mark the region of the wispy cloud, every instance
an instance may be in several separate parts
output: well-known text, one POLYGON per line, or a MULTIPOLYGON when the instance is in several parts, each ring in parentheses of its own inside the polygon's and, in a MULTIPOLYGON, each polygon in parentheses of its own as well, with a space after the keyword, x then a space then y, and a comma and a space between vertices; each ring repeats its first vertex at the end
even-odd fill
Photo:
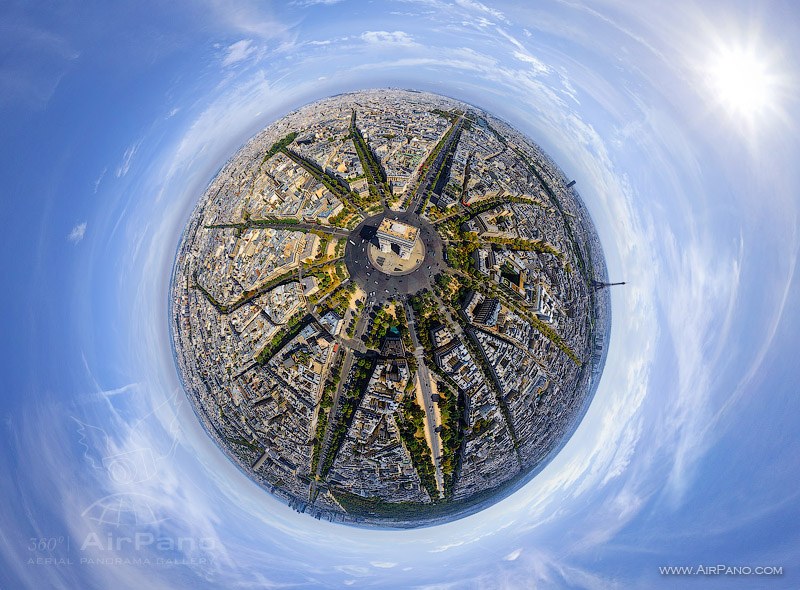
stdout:
POLYGON ((408 33, 401 31, 395 31, 391 32, 387 31, 366 31, 361 36, 362 39, 368 43, 378 45, 388 45, 411 46, 416 45, 415 41, 408 33))
POLYGON ((673 278, 667 302, 664 302, 665 315, 676 343, 674 351, 677 363, 676 386, 671 410, 664 418, 666 423, 673 427, 674 445, 674 461, 669 484, 673 500, 678 500, 687 488, 696 462, 714 439, 705 429, 711 413, 711 398, 717 365, 727 351, 727 336, 734 320, 742 261, 717 246, 713 246, 708 235, 691 236, 691 240, 665 231, 665 261, 673 278), (687 324, 696 328, 690 331, 685 330, 687 324))
POLYGON ((372 561, 369 563, 374 567, 384 569, 390 569, 396 567, 398 564, 394 562, 372 561))
POLYGON ((512 53, 513 57, 528 64, 532 65, 535 72, 544 74, 549 72, 550 68, 539 59, 532 55, 530 51, 517 39, 512 35, 500 28, 496 29, 499 34, 513 45, 515 49, 512 53))
POLYGON ((285 39, 289 37, 290 25, 279 20, 271 12, 271 8, 266 3, 245 1, 234 3, 224 0, 205 0, 216 24, 249 37, 254 37, 261 40, 276 39, 285 39))
POLYGON ((99 186, 101 183, 107 172, 108 168, 107 167, 103 169, 103 170, 96 180, 95 180, 93 188, 93 193, 95 194, 98 192, 99 186))
POLYGON ((227 67, 243 61, 255 54, 257 50, 256 47, 251 39, 243 39, 232 44, 226 48, 226 52, 222 62, 223 67, 227 67))
POLYGON ((494 18, 509 24, 511 23, 502 12, 496 9, 491 8, 482 3, 475 0, 456 0, 457 5, 472 11, 480 12, 489 15, 494 18))
POLYGON ((139 147, 140 142, 136 142, 126 149, 121 162, 116 169, 115 174, 117 178, 121 178, 127 174, 130 168, 131 162, 139 147))
POLYGON ((65 37, 42 28, 30 26, 26 18, 20 18, 4 13, 0 32, 0 54, 5 55, 0 67, 0 105, 18 104, 28 108, 39 109, 45 107, 61 81, 79 55, 65 37))
POLYGON ((85 221, 74 226, 68 235, 66 239, 74 244, 76 244, 83 240, 87 227, 87 222, 85 221))
POLYGON ((528 53, 520 51, 515 51, 513 54, 514 57, 519 60, 527 63, 533 66, 533 69, 538 72, 546 73, 550 70, 543 62, 528 53))

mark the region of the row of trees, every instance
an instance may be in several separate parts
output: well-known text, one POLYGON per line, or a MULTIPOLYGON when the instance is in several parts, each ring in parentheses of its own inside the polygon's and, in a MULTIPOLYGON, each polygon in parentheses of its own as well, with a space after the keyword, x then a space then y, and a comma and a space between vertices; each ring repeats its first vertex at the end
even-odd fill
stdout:
POLYGON ((458 117, 458 111, 447 111, 437 108, 433 108, 435 109, 430 110, 431 113, 439 116, 446 119, 452 123, 456 121, 458 117))
POLYGON ((518 449, 518 442, 510 412, 505 401, 505 396, 500 384, 498 382, 493 369, 485 355, 483 350, 475 340, 474 333, 465 325, 464 327, 469 337, 467 338, 465 343, 471 355, 476 361, 477 366, 481 371, 486 382, 494 392, 497 400, 499 409, 503 415, 515 448, 518 449))
MULTIPOLYGON (((521 306, 514 304, 514 297, 520 297, 519 294, 511 290, 504 286, 499 286, 486 282, 482 282, 481 287, 489 287, 491 295, 502 299, 504 304, 531 324, 532 327, 537 330, 579 366, 582 364, 579 358, 563 338, 556 331, 553 327, 544 322, 521 306)), ((463 290, 466 288, 477 290, 480 284, 474 279, 468 280, 460 276, 458 280, 462 282, 462 290, 460 296, 463 296, 463 290)), ((470 267, 468 270, 470 277, 478 272, 470 267)))
POLYGON ((262 164, 272 157, 274 155, 285 148, 292 143, 298 134, 296 132, 292 132, 287 135, 274 143, 267 152, 262 160, 262 164))
POLYGON ((351 229, 357 225, 362 218, 351 204, 347 202, 343 202, 343 209, 335 215, 329 218, 328 222, 333 226, 351 229))
POLYGON ((413 347, 409 326, 404 307, 398 303, 395 307, 395 315, 397 319, 398 327, 404 346, 407 351, 411 351, 413 347))
POLYGON ((311 468, 311 476, 314 477, 318 468, 322 445, 327 427, 333 402, 333 396, 339 383, 341 376, 341 362, 333 362, 333 367, 324 385, 322 395, 320 399, 317 421, 313 442, 311 468))
POLYGON ((306 314, 301 310, 292 315, 282 329, 277 332, 270 341, 257 355, 255 360, 262 365, 268 363, 270 359, 297 335, 309 321, 302 321, 306 314))
POLYGON ((464 233, 461 229, 462 224, 476 216, 492 209, 500 205, 508 203, 525 203, 529 204, 534 202, 529 198, 514 196, 502 196, 480 201, 471 205, 465 211, 442 222, 439 226, 441 232, 450 237, 460 239, 464 239, 464 233))
POLYGON ((306 274, 313 276, 317 279, 319 291, 315 293, 312 299, 317 302, 338 287, 348 276, 345 263, 340 260, 332 264, 327 264, 321 267, 315 267, 308 270, 306 274))
POLYGON ((402 419, 398 423, 401 438, 410 454, 412 462, 420 478, 422 485, 428 493, 432 500, 436 501, 438 494, 435 478, 435 470, 431 457, 430 449, 424 435, 424 425, 425 413, 411 396, 405 396, 400 406, 402 419))
POLYGON ((350 128, 352 140, 368 182, 370 195, 374 198, 379 198, 381 191, 385 193, 389 192, 386 173, 378 160, 375 156, 355 123, 356 115, 354 109, 351 118, 351 124, 350 128))
POLYGON ((194 287, 201 291, 204 296, 217 310, 220 314, 227 314, 232 312, 249 302, 255 298, 280 285, 291 282, 296 279, 297 274, 297 270, 293 269, 282 274, 266 282, 254 289, 245 290, 235 302, 226 304, 219 301, 198 282, 195 275, 194 287))
POLYGON ((346 199, 350 196, 350 189, 346 182, 335 176, 331 176, 316 163, 285 147, 280 150, 287 156, 302 167, 325 186, 332 193, 338 197, 346 199))
MULTIPOLYGON (((461 232, 459 227, 459 235, 465 235, 466 240, 459 242, 453 242, 447 249, 447 257, 450 265, 477 279, 483 278, 474 276, 478 273, 471 263, 471 256, 477 246, 477 240, 471 232, 461 232)), ((541 333, 572 360, 577 364, 581 364, 580 360, 561 336, 550 326, 517 305, 511 305, 514 310, 531 323, 531 325, 541 333)), ((489 238, 484 240, 513 249, 538 251, 551 254, 563 259, 563 255, 549 244, 543 242, 520 239, 489 238)), ((504 292, 492 286, 491 289, 494 296, 502 296, 506 304, 510 304, 507 297, 503 295, 504 292)), ((477 283, 474 279, 467 287, 476 288, 477 283)), ((515 297, 520 295, 512 292, 515 297)))
MULTIPOLYGON (((444 156, 435 176, 429 187, 424 203, 427 204, 433 193, 441 193, 442 188, 448 179, 453 157, 457 147, 462 129, 460 125, 451 132, 453 136, 448 146, 447 152, 444 156)), ((423 205, 421 210, 424 210, 425 205, 423 205)))
POLYGON ((368 334, 366 343, 369 348, 378 349, 381 342, 390 328, 398 326, 396 318, 389 313, 385 306, 376 311, 376 317, 372 320, 368 334))
POLYGON ((292 217, 286 217, 266 216, 262 218, 253 219, 250 210, 244 210, 242 216, 242 222, 234 223, 227 223, 209 224, 204 227, 212 229, 237 228, 237 237, 241 237, 241 232, 246 229, 267 227, 281 229, 285 226, 290 226, 291 231, 299 231, 304 232, 309 230, 299 227, 295 227, 301 222, 297 219, 292 217))
POLYGON ((336 312, 340 317, 344 318, 351 301, 357 287, 355 283, 351 281, 344 285, 339 285, 331 294, 325 302, 325 311, 332 310, 336 312))
POLYGON ((562 337, 549 325, 534 315, 526 312, 522 312, 523 317, 525 317, 535 329, 541 333, 573 361, 576 365, 581 366, 581 360, 562 337))
POLYGON ((329 174, 316 163, 284 147, 282 152, 302 167, 321 183, 343 203, 344 207, 341 212, 329 220, 330 224, 345 227, 355 226, 358 222, 353 223, 354 217, 358 220, 359 205, 353 200, 359 197, 351 191, 347 182, 338 176, 329 174))
POLYGON ((361 357, 356 361, 351 374, 352 385, 343 389, 342 394, 344 399, 340 399, 336 425, 331 434, 331 442, 325 457, 321 473, 324 477, 330 469, 343 442, 352 421, 353 416, 362 398, 375 367, 375 359, 368 357, 361 357))
MULTIPOLYGON (((420 174, 416 183, 413 191, 408 191, 409 195, 407 200, 411 199, 425 178, 428 170, 435 161, 452 132, 454 128, 454 125, 451 126, 439 142, 436 144, 423 163, 420 168, 420 174)), ((420 204, 418 211, 421 211, 427 203, 427 196, 420 204)))
POLYGON ((410 303, 414 312, 417 330, 417 336, 429 359, 433 357, 433 346, 430 337, 430 329, 440 322, 436 317, 437 306, 430 291, 424 291, 422 294, 411 296, 410 303))
POLYGON ((448 150, 437 167, 435 176, 428 186, 425 196, 417 208, 417 212, 420 213, 424 211, 429 201, 437 186, 445 181, 449 170, 453 155, 457 146, 461 131, 461 126, 456 121, 437 144, 423 165, 420 182, 423 182, 427 175, 428 168, 436 162, 445 146, 448 150))
POLYGON ((465 402, 464 395, 448 386, 443 379, 437 379, 437 390, 440 397, 439 407, 442 421, 442 430, 440 434, 440 439, 442 444, 441 465, 444 482, 444 491, 446 500, 452 497, 459 457, 460 449, 464 435, 463 415, 465 410, 465 402))
MULTIPOLYGON (((544 188, 550 200, 555 206, 561 215, 567 235, 573 247, 573 250, 580 270, 584 278, 588 283, 591 279, 588 273, 588 268, 581 249, 578 244, 573 231, 571 221, 565 213, 560 201, 549 183, 539 169, 530 160, 526 154, 522 153, 519 149, 515 149, 515 153, 518 155, 530 172, 534 175, 544 188)), ((590 251, 586 252, 590 257, 590 251)), ((593 296, 590 291, 590 296, 593 296)))
POLYGON ((562 260, 564 255, 553 246, 541 240, 529 240, 520 238, 485 237, 481 239, 486 243, 501 245, 511 250, 524 251, 533 251, 550 254, 562 260))

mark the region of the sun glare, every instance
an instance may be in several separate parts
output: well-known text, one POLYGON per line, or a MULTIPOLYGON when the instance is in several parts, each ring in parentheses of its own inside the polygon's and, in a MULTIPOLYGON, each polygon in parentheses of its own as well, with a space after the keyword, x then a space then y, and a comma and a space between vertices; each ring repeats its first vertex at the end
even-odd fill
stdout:
POLYGON ((718 52, 709 65, 709 81, 718 100, 725 108, 734 114, 753 116, 770 106, 773 98, 773 78, 769 70, 769 63, 764 59, 759 57, 755 49, 727 48, 718 52))

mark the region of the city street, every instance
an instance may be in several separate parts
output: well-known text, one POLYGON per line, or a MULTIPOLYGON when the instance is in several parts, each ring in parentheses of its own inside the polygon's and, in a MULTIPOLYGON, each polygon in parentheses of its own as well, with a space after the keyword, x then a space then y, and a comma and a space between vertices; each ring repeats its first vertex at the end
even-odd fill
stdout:
POLYGON ((436 419, 436 415, 433 404, 430 375, 424 357, 424 350, 417 337, 417 328, 414 318, 413 311, 405 300, 403 304, 408 323, 409 330, 414 348, 413 352, 418 366, 418 375, 425 409, 427 437, 430 442, 434 463, 437 488, 443 492, 444 488, 444 483, 441 465, 441 448, 439 436, 435 429, 440 425, 436 419))

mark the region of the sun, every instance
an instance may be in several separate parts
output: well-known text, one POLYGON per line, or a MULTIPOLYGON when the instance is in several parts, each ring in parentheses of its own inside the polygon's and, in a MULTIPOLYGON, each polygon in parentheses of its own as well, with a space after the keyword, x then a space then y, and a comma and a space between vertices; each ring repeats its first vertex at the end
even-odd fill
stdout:
POLYGON ((713 77, 712 82, 722 102, 732 110, 747 113, 759 111, 769 103, 770 85, 769 75, 764 63, 760 62, 753 54, 737 49, 733 49, 720 56, 713 69, 713 77))
POLYGON ((760 53, 756 47, 720 47, 709 61, 707 69, 708 80, 713 94, 721 105, 731 114, 752 117, 760 114, 772 106, 775 99, 775 78, 772 73, 770 59, 760 53))

